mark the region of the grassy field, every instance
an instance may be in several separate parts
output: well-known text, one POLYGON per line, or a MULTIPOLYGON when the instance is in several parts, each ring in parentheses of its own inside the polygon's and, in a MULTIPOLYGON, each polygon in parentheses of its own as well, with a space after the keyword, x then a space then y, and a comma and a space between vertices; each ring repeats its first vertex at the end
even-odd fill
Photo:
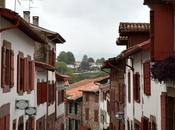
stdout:
POLYGON ((70 84, 77 82, 84 79, 91 79, 101 77, 108 75, 108 74, 102 71, 97 71, 99 72, 87 72, 74 74, 70 77, 72 77, 69 81, 70 84))

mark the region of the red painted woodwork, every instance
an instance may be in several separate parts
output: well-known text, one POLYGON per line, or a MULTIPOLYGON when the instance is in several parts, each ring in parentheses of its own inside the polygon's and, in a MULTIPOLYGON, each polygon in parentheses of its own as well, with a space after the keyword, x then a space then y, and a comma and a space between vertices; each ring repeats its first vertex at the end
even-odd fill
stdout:
POLYGON ((145 117, 142 117, 141 120, 141 130, 150 130, 149 127, 149 119, 145 117))
POLYGON ((174 27, 173 21, 174 23, 173 7, 172 5, 166 4, 160 5, 162 4, 158 4, 154 5, 153 8, 152 8, 154 12, 151 13, 151 20, 150 18, 151 24, 151 28, 153 35, 151 39, 152 44, 152 59, 157 61, 162 60, 172 55, 173 54, 174 46, 173 39, 174 31, 173 33, 174 27))
POLYGON ((6 83, 5 82, 5 77, 6 63, 6 49, 3 45, 2 47, 2 56, 1 67, 2 67, 1 71, 2 69, 1 74, 1 87, 4 88, 5 88, 6 83))
POLYGON ((30 81, 31 79, 30 84, 30 90, 34 90, 34 86, 35 78, 35 73, 34 75, 35 71, 35 63, 32 59, 32 61, 30 61, 30 66, 31 70, 30 68, 31 72, 30 77, 31 75, 30 81))
POLYGON ((14 85, 14 51, 12 50, 10 50, 10 87, 11 89, 14 85))
POLYGON ((37 105, 40 105, 41 103, 41 86, 42 88, 41 83, 38 82, 37 85, 37 105))
POLYGON ((150 72, 150 62, 145 62, 143 65, 143 67, 144 71, 143 69, 144 77, 144 93, 148 96, 152 95, 151 94, 151 85, 150 72))
POLYGON ((24 58, 24 73, 23 77, 24 75, 23 79, 24 77, 24 82, 22 83, 24 83, 23 87, 24 85, 24 92, 27 91, 28 91, 28 58, 24 58))
POLYGON ((129 34, 128 37, 128 48, 140 43, 141 43, 149 39, 150 35, 149 33, 131 33, 133 34, 129 34))
POLYGON ((43 92, 42 90, 43 94, 42 92, 43 99, 43 102, 46 102, 47 100, 47 84, 48 83, 44 82, 43 81, 42 86, 43 92))
POLYGON ((20 74, 21 76, 20 69, 20 65, 21 67, 20 62, 20 55, 18 53, 17 60, 17 92, 20 93, 20 88, 21 88, 20 84, 21 86, 20 81, 20 76, 21 78, 20 74))
POLYGON ((162 91, 161 98, 161 130, 166 130, 167 128, 167 93, 163 92, 162 91))

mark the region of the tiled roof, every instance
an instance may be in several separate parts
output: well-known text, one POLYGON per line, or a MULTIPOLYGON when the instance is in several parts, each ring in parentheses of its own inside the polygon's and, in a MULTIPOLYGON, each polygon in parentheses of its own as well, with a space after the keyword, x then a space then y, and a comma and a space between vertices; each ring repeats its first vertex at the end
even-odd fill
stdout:
POLYGON ((105 78, 103 77, 99 77, 101 78, 91 79, 86 79, 75 83, 70 85, 70 88, 67 89, 66 92, 67 99, 72 100, 76 100, 81 97, 82 97, 82 91, 90 92, 94 92, 98 91, 99 87, 95 82, 100 80, 105 78))
POLYGON ((121 22, 119 26, 119 33, 123 33, 134 32, 149 32, 150 30, 150 24, 148 23, 135 23, 121 22))
POLYGON ((127 45, 128 41, 128 36, 119 36, 119 38, 117 38, 116 44, 119 45, 127 45))
POLYGON ((56 80, 59 81, 67 81, 70 77, 71 76, 61 74, 57 72, 56 73, 56 80))
MULTIPOLYGON (((17 13, 9 9, 4 8, 0 8, 0 16, 4 17, 5 19, 9 21, 13 24, 15 25, 10 27, 13 28, 18 28, 22 31, 28 36, 34 40, 39 42, 42 43, 47 44, 47 41, 40 36, 32 27, 30 27, 29 23, 28 23, 17 13)), ((11 28, 7 27, 4 29, 0 29, 0 32, 10 29, 11 28)))

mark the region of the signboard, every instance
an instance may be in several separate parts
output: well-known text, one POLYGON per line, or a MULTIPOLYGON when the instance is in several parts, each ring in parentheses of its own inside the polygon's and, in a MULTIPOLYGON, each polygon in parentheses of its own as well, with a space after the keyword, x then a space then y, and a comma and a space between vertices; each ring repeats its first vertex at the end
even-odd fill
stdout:
POLYGON ((124 119, 124 112, 117 112, 116 117, 119 121, 120 120, 124 119))
POLYGON ((37 109, 36 111, 36 107, 29 107, 25 109, 25 114, 31 116, 36 115, 37 109))
POLYGON ((17 110, 18 109, 23 110, 27 108, 29 105, 29 104, 28 100, 16 100, 15 105, 17 110))

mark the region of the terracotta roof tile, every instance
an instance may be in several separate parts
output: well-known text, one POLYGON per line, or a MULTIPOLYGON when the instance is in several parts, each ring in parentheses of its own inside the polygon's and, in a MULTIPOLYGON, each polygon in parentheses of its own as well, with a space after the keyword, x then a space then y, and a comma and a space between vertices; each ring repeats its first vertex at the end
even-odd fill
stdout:
POLYGON ((119 38, 117 38, 116 44, 119 45, 127 45, 128 41, 128 36, 119 36, 119 38))
POLYGON ((98 91, 99 87, 95 82, 96 81, 98 81, 104 79, 104 77, 99 77, 101 78, 91 79, 86 79, 75 83, 70 85, 70 89, 69 87, 66 91, 67 99, 71 100, 75 100, 81 97, 82 97, 82 91, 90 92, 94 92, 98 91))
POLYGON ((119 26, 119 33, 123 33, 134 32, 149 32, 150 30, 150 24, 148 23, 135 23, 121 22, 119 26))

